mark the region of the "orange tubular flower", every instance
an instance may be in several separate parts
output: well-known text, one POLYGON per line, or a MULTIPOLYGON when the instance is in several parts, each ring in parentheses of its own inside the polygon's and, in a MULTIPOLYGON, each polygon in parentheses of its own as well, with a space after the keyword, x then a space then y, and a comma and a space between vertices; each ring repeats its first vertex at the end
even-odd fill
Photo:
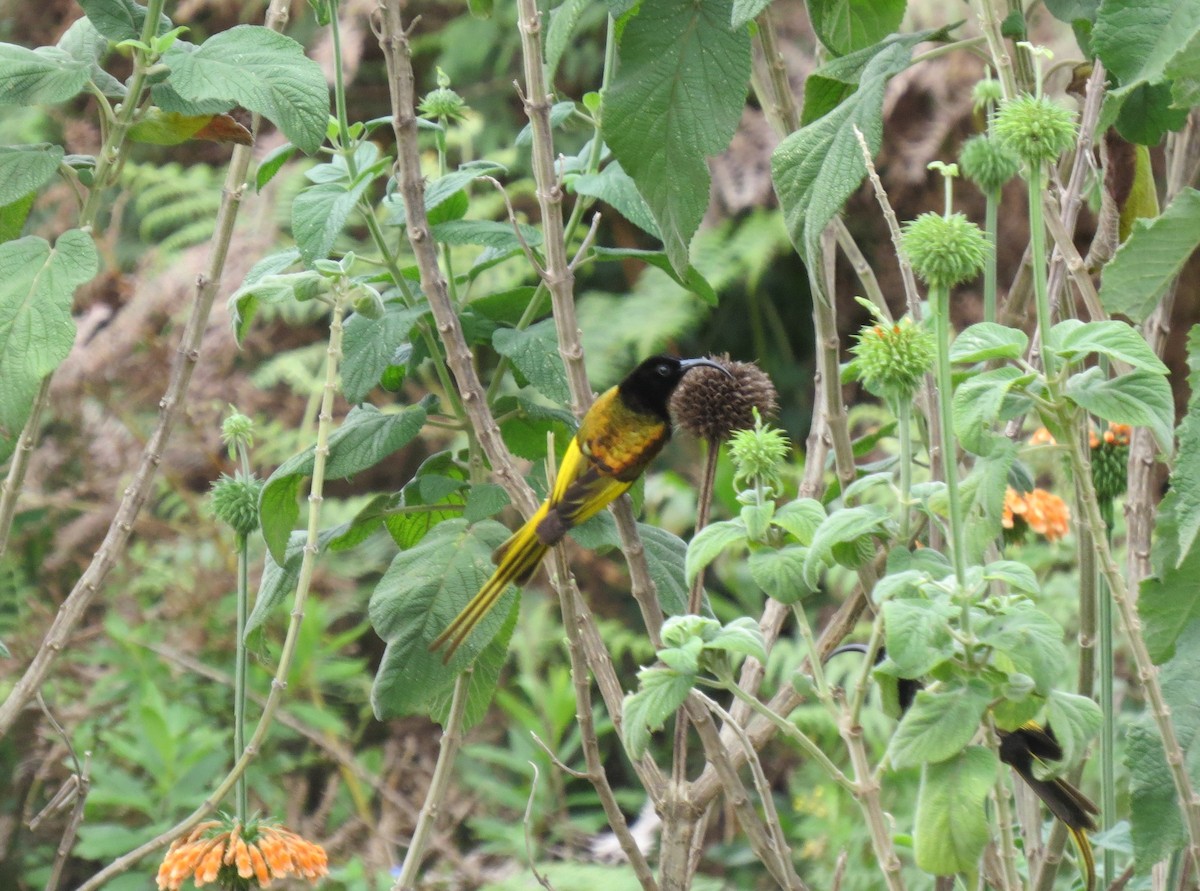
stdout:
POLYGON ((1036 489, 1022 495, 1009 487, 1006 491, 1002 520, 1003 527, 1016 533, 1017 537, 1027 528, 1051 541, 1058 541, 1069 531, 1070 511, 1068 506, 1060 497, 1041 489, 1036 489))
POLYGON ((157 875, 158 891, 176 891, 190 878, 197 888, 213 882, 226 891, 247 891, 254 888, 267 888, 276 879, 291 877, 314 879, 328 875, 328 858, 323 848, 281 827, 251 820, 244 827, 236 820, 202 822, 187 836, 176 840, 166 854, 157 875))

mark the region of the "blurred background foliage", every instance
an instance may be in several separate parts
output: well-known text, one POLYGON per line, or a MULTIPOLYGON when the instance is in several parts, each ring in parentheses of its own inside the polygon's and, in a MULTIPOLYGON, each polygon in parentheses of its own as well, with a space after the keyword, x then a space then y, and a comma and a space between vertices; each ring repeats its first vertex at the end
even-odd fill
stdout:
MULTIPOLYGON (((91 760, 92 789, 66 886, 185 815, 203 799, 230 752, 234 552, 206 506, 209 483, 231 468, 219 441, 219 422, 231 403, 257 421, 255 460, 262 475, 311 440, 324 326, 298 315, 265 318, 239 352, 220 309, 214 316, 184 429, 177 432, 152 504, 139 519, 134 544, 46 691, 46 706, 91 760)), ((112 492, 153 423, 161 371, 180 323, 178 306, 200 267, 228 148, 194 142, 173 148, 138 146, 105 231, 105 274, 79 299, 80 345, 55 378, 55 410, 16 521, 11 557, 0 566, 0 634, 15 656, 0 663, 0 685, 34 653, 57 606, 98 543, 112 514, 112 492)), ((438 729, 424 718, 374 722, 367 696, 383 647, 365 622, 366 599, 393 552, 383 535, 344 558, 332 552, 321 563, 283 713, 251 775, 251 805, 325 845, 335 866, 329 889, 383 889, 411 831, 436 755, 438 729)), ((587 265, 577 276, 580 321, 593 384, 608 387, 638 358, 658 349, 758 360, 780 389, 781 425, 799 446, 808 432, 814 368, 807 278, 786 237, 769 181, 770 128, 751 101, 731 150, 712 161, 715 196, 691 258, 721 297, 712 309, 657 270, 626 261, 587 265)), ((637 887, 629 873, 603 860, 603 815, 589 785, 558 770, 553 759, 580 766, 573 696, 556 614, 549 600, 529 596, 490 718, 474 729, 433 845, 429 873, 451 887, 529 888, 524 815, 530 807, 533 853, 560 890, 637 887)), ((522 218, 537 223, 522 106, 511 85, 521 65, 513 4, 496 3, 489 19, 471 16, 461 1, 424 0, 413 43, 420 90, 432 89, 440 67, 473 110, 448 147, 455 163, 484 157, 505 165, 507 187, 522 218)), ((941 204, 941 185, 924 168, 931 158, 950 158, 973 128, 969 93, 982 65, 961 53, 915 67, 890 88, 879 169, 902 220, 941 204)), ((848 853, 844 891, 866 891, 878 882, 858 809, 784 742, 775 741, 763 756, 800 872, 814 888, 829 888, 839 852, 848 853)), ((29 712, 0 749, 0 888, 41 888, 66 816, 52 813, 33 832, 25 826, 70 772, 65 747, 37 712, 29 712)), ((289 206, 312 162, 297 159, 246 205, 222 295, 228 295, 256 260, 289 243, 289 206)), ((651 658, 648 642, 630 632, 622 569, 609 558, 575 550, 579 579, 599 615, 610 648, 628 672, 651 658)), ((349 0, 341 6, 352 122, 389 112, 383 60, 367 21, 374 2, 349 0)), ((646 520, 683 536, 691 532, 699 454, 695 442, 676 441, 646 480, 646 520)), ((99 136, 82 101, 56 110, 5 109, 8 142, 60 141, 70 151, 95 151, 99 136)), ((325 503, 331 525, 354 515, 368 492, 397 491, 426 457, 451 445, 427 436, 385 465, 333 486, 325 503)), ((555 82, 560 95, 576 99, 597 86, 603 59, 605 5, 585 3, 555 82)), ((0 40, 31 46, 52 44, 81 11, 68 0, 1 0, 0 40)), ((726 813, 717 813, 709 832, 725 840, 702 865, 698 888, 750 889, 770 884, 726 813)), ((870 195, 854 197, 845 216, 895 305, 901 302, 892 248, 870 195)), ((1070 538, 1056 544, 1028 543, 1018 553, 1046 582, 1047 610, 1066 621, 1073 592, 1070 538)), ((198 39, 240 23, 261 21, 265 3, 186 0, 168 11, 198 39)), ((800 2, 774 4, 794 87, 814 65, 814 41, 800 2)), ((721 562, 711 583, 714 611, 722 619, 760 609, 743 567, 721 562)), ((620 803, 632 817, 644 804, 606 717, 597 713, 600 738, 620 803)), ((53 187, 36 208, 29 231, 54 235, 71 213, 66 187, 53 187)), ((283 616, 258 638, 251 699, 266 696, 283 616)), ((329 68, 328 36, 297 1, 289 31, 329 68)), ((962 19, 962 3, 912 2, 906 29, 962 19)), ((600 242, 634 248, 657 245, 617 217, 603 222, 600 242)), ((884 807, 909 814, 917 776, 900 774, 884 786, 884 807)), ((530 284, 528 270, 509 264, 486 271, 479 293, 530 284)), ((845 268, 839 320, 844 337, 866 320, 845 268)), ((840 602, 850 581, 833 575, 823 594, 806 602, 816 624, 840 602)), ((814 705, 795 716, 813 737, 837 750, 837 731, 814 705)), ((893 722, 872 709, 865 729, 876 756, 884 749, 893 722)), ((147 864, 108 885, 117 891, 148 888, 155 866, 147 864)), ((586 130, 565 123, 555 148, 568 157, 582 149, 586 130)), ((799 651, 773 659, 768 686, 788 683, 799 651)), ((722 466, 717 515, 736 513, 728 468, 722 466)), ((964 291, 955 304, 962 323, 979 319, 979 294, 964 291)), ((1024 211, 1011 213, 1001 244, 1024 245, 1024 211)), ((478 188, 472 211, 502 215, 500 196, 478 188)), ((857 434, 877 429, 880 417, 868 407, 855 414, 857 434)), ((983 197, 962 188, 962 209, 979 219, 983 197)), ((1001 254, 1000 281, 1011 281, 1019 256, 1001 254)), ((264 155, 283 140, 268 129, 257 150, 264 155)), ((366 234, 352 229, 337 247, 352 250, 366 234)), ((497 356, 479 351, 484 379, 497 356)), ((404 386, 419 393, 419 374, 404 386)))

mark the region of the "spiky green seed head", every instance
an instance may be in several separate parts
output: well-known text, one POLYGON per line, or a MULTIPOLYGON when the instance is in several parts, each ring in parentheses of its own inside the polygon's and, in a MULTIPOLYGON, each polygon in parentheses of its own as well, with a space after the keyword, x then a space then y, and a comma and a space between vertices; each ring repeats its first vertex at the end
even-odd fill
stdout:
POLYGON ((221 439, 230 448, 231 457, 239 447, 250 449, 253 445, 253 439, 254 425, 251 419, 238 411, 231 406, 231 413, 222 423, 221 439))
POLYGON ((444 119, 451 121, 460 121, 465 119, 468 107, 462 97, 453 90, 447 87, 439 87, 426 95, 419 104, 419 111, 422 116, 430 120, 444 119))
POLYGON ((212 506, 216 517, 227 524, 239 535, 245 537, 257 530, 259 526, 258 500, 264 483, 252 475, 248 478, 240 476, 232 477, 222 474, 220 479, 214 484, 211 492, 212 506))
POLYGON ((950 287, 974 277, 982 270, 991 250, 984 233, 962 213, 955 213, 948 216, 928 212, 905 224, 902 239, 902 247, 917 275, 932 287, 950 287))
POLYGON ((869 391, 883 397, 893 397, 904 400, 911 399, 918 388, 925 373, 932 367, 935 356, 935 339, 931 331, 915 324, 907 317, 896 324, 882 323, 864 327, 858 334, 857 343, 851 348, 855 355, 858 375, 869 391))
POLYGON ((964 175, 979 186, 986 195, 997 194, 1003 186, 1019 172, 1020 160, 1017 155, 997 139, 982 134, 969 138, 960 149, 959 162, 964 175))
POLYGON ((973 107, 975 111, 984 111, 989 105, 998 106, 1002 98, 1002 87, 998 80, 987 77, 975 83, 972 91, 973 107))
POLYGON ((1077 132, 1075 113, 1045 97, 1036 97, 1025 95, 1001 105, 992 130, 1000 141, 1023 160, 1036 167, 1045 162, 1054 161, 1074 144, 1077 132))
POLYGON ((784 432, 764 424, 756 407, 753 411, 755 422, 755 427, 734 432, 730 440, 730 456, 735 468, 735 487, 751 486, 757 483, 774 487, 779 481, 783 465, 790 451, 790 444, 784 432))

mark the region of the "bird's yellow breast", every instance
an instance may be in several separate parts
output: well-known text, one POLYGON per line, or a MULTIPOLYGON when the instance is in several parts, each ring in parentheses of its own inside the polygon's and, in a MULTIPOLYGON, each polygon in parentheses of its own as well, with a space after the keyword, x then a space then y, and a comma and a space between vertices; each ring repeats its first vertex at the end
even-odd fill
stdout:
POLYGON ((670 426, 655 415, 634 411, 620 399, 618 388, 614 387, 599 396, 583 418, 576 439, 580 452, 604 474, 627 482, 635 479, 664 446, 670 435, 670 426))

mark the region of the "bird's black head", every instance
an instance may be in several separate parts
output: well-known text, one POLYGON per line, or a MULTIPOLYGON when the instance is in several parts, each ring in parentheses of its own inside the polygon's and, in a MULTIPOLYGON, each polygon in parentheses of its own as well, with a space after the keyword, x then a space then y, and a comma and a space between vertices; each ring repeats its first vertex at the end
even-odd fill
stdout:
POLYGON ((708 366, 716 368, 727 374, 730 373, 716 362, 700 358, 683 360, 673 357, 660 355, 645 360, 619 383, 619 393, 624 402, 634 410, 655 415, 669 422, 670 416, 668 407, 671 395, 688 370, 700 366, 708 366))

